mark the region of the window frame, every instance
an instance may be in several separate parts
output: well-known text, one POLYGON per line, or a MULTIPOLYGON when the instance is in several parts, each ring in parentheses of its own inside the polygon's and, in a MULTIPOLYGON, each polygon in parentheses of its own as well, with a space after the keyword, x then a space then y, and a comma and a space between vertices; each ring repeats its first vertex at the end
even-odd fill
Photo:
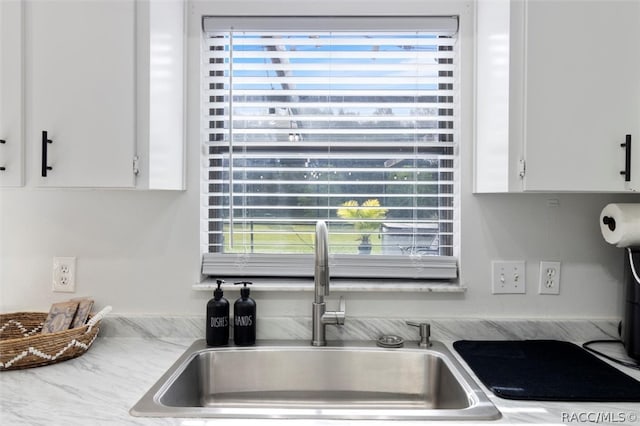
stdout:
MULTIPOLYGON (((460 20, 459 41, 461 54, 459 58, 460 66, 466 66, 471 62, 472 54, 470 50, 472 46, 467 37, 472 24, 472 2, 466 1, 432 1, 420 2, 400 0, 397 4, 393 5, 393 13, 388 9, 390 5, 373 5, 366 14, 361 13, 358 1, 337 2, 331 1, 319 8, 304 2, 295 4, 289 1, 278 1, 271 5, 268 12, 259 16, 280 16, 295 15, 318 16, 330 14, 334 11, 336 15, 344 14, 348 15, 369 16, 387 15, 402 16, 414 16, 418 12, 430 15, 458 15, 460 20)), ((469 106, 472 101, 470 74, 459 72, 459 86, 457 93, 464 92, 462 104, 459 108, 459 138, 456 149, 456 180, 454 184, 454 191, 456 195, 456 212, 454 226, 454 257, 456 261, 456 277, 459 276, 461 198, 460 193, 461 171, 459 155, 463 139, 468 139, 471 130, 471 126, 462 122, 463 110, 469 111, 469 106)), ((237 6, 225 1, 215 3, 224 7, 205 7, 201 4, 192 11, 191 18, 198 20, 207 15, 227 15, 232 16, 238 13, 237 6)), ((426 287, 439 286, 444 283, 446 287, 459 286, 457 278, 435 278, 424 281, 415 281, 411 284, 426 287)), ((251 262, 245 255, 224 254, 229 259, 228 266, 251 262)), ((235 271, 237 277, 254 276, 260 276, 260 274, 254 274, 240 268, 235 271)), ((201 257, 207 253, 207 242, 201 231, 201 257)), ((384 282, 405 282, 402 277, 395 279, 384 278, 384 282)), ((357 282, 362 281, 353 276, 348 276, 345 282, 357 282)), ((203 38, 201 27, 198 32, 199 39, 203 38)), ((289 276, 295 280, 299 276, 295 273, 289 276)), ((233 277, 234 273, 228 273, 227 278, 233 277)), ((365 276, 362 276, 367 281, 372 281, 365 276)), ((202 203, 200 208, 207 208, 202 203)), ((204 273, 203 278, 210 274, 204 273)))

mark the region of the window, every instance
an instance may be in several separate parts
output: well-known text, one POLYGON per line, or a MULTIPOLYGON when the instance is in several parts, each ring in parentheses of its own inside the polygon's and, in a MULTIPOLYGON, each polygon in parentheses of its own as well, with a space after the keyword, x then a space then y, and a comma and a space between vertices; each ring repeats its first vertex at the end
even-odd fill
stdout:
POLYGON ((305 276, 313 274, 312 258, 315 221, 324 220, 329 224, 332 276, 393 277, 451 280, 457 277, 454 223, 458 201, 455 189, 458 105, 457 78, 457 17, 370 18, 336 17, 206 17, 203 21, 204 140, 203 179, 203 274, 218 276, 282 275, 305 276))

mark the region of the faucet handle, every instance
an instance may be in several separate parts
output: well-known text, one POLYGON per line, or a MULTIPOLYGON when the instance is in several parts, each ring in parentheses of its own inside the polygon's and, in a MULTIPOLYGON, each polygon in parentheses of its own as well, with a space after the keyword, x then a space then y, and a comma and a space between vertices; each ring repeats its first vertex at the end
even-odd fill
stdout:
POLYGON ((338 326, 344 325, 345 321, 346 304, 345 300, 343 296, 340 296, 339 301, 339 306, 338 311, 335 312, 336 321, 336 325, 340 325, 338 326))
POLYGON ((419 323, 411 321, 406 321, 406 325, 413 326, 419 328, 420 338, 419 346, 423 348, 427 348, 431 346, 430 337, 430 323, 419 323))
POLYGON ((322 318, 322 322, 325 324, 329 324, 341 326, 345 324, 345 312, 346 304, 344 298, 341 296, 339 300, 339 311, 327 311, 323 313, 322 318))

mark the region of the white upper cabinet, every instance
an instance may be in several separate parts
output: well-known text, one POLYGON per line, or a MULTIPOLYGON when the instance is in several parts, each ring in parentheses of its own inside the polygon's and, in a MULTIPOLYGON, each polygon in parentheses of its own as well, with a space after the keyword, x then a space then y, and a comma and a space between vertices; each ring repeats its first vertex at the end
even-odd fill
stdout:
MULTIPOLYGON (((640 1, 607 1, 601 0, 508 2, 498 1, 479 2, 479 19, 484 10, 509 21, 507 26, 496 22, 479 20, 479 46, 490 46, 492 31, 486 30, 482 39, 482 27, 493 29, 493 35, 502 28, 502 39, 507 45, 502 52, 507 58, 508 69, 503 80, 494 79, 493 84, 509 94, 497 100, 479 91, 478 110, 494 109, 508 126, 501 136, 480 124, 476 149, 476 192, 528 191, 621 192, 640 190, 640 1), (628 134, 634 150, 628 149, 628 134)), ((479 88, 486 81, 491 81, 488 65, 498 54, 486 47, 489 57, 479 69, 479 88)))
POLYGON ((0 186, 6 187, 19 186, 23 185, 23 154, 24 150, 23 135, 22 68, 22 3, 17 0, 1 0, 0 5, 0 186))
MULTIPOLYGON (((640 1, 572 1, 528 1, 526 12, 527 19, 525 92, 526 102, 525 130, 526 166, 524 190, 617 191, 625 190, 625 178, 620 173, 625 167, 625 148, 621 146, 629 133, 640 149, 640 1)), ((637 190, 640 180, 640 156, 637 155, 631 171, 637 190)))
POLYGON ((25 145, 29 151, 28 184, 47 187, 136 188, 141 189, 184 189, 184 0, 143 1, 127 0, 25 0, 24 17, 25 118, 25 145))
POLYGON ((25 6, 26 131, 32 161, 30 171, 39 186, 66 187, 133 187, 135 180, 132 163, 135 153, 135 4, 133 0, 84 0, 54 1, 28 0, 25 6))

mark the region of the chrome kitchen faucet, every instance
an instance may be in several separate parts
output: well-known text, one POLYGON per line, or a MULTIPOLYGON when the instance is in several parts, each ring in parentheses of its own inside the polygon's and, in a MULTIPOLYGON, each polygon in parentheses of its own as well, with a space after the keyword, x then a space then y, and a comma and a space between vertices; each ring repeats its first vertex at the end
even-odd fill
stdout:
POLYGON ((318 221, 316 225, 315 239, 314 282, 314 301, 312 305, 312 346, 326 346, 326 332, 325 328, 327 324, 336 325, 343 325, 345 320, 345 302, 341 296, 339 311, 326 311, 326 306, 324 297, 329 295, 330 283, 328 246, 328 231, 325 221, 318 221))

